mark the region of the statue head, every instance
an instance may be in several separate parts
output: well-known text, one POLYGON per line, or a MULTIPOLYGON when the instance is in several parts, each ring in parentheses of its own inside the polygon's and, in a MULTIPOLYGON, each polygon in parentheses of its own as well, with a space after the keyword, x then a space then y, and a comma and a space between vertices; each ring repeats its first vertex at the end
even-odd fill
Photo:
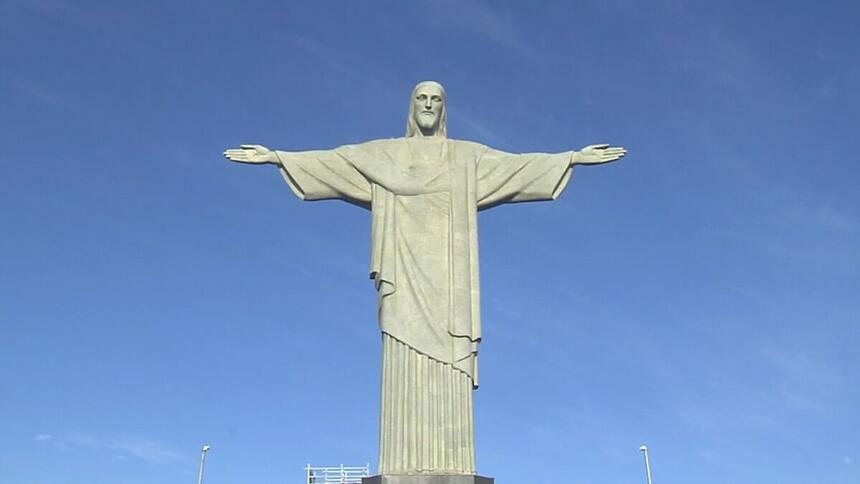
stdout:
POLYGON ((412 93, 410 103, 409 116, 407 122, 406 137, 438 136, 447 137, 447 123, 446 94, 442 85, 434 81, 424 81, 417 84, 412 93))

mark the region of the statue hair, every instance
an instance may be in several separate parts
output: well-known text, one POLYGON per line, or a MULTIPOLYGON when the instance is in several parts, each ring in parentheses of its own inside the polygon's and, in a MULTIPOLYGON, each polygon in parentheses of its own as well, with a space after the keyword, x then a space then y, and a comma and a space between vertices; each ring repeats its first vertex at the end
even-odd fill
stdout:
POLYGON ((437 130, 436 135, 447 139, 447 95, 443 86, 437 82, 433 81, 422 81, 416 85, 412 92, 409 104, 409 113, 407 121, 406 133, 406 137, 423 137, 424 135, 415 120, 415 105, 414 101, 419 88, 429 85, 437 87, 442 92, 443 100, 443 104, 437 130))

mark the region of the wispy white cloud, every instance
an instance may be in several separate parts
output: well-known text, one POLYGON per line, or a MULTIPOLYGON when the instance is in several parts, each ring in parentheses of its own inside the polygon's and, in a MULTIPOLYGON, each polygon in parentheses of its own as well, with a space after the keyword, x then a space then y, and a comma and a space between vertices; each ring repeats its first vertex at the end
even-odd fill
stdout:
POLYGON ((768 236, 764 241, 763 249, 784 260, 803 260, 833 268, 855 268, 860 260, 860 254, 856 249, 860 240, 860 218, 848 208, 839 205, 823 197, 804 194, 786 187, 779 187, 760 194, 759 201, 767 216, 763 234, 768 236))
POLYGON ((696 430, 707 434, 723 432, 736 432, 740 429, 768 428, 777 424, 778 420, 769 408, 762 396, 749 386, 740 384, 733 388, 723 388, 723 398, 716 398, 712 392, 705 397, 684 396, 677 404, 677 414, 679 421, 696 430))
MULTIPOLYGON (((379 105, 396 106, 403 106, 404 125, 408 98, 407 93, 403 93, 391 88, 392 85, 399 85, 400 81, 389 74, 387 70, 373 60, 354 55, 340 46, 318 38, 275 31, 267 33, 273 38, 275 43, 284 43, 289 50, 298 49, 311 55, 324 70, 330 72, 326 80, 334 86, 342 86, 349 85, 352 89, 357 85, 361 86, 362 90, 379 105)), ((285 90, 271 93, 270 96, 282 102, 297 94, 285 90)), ((343 143, 343 138, 337 141, 343 143)))
POLYGON ((774 185, 765 190, 750 188, 755 191, 749 195, 747 217, 738 217, 731 226, 726 225, 717 229, 711 228, 703 229, 711 235, 745 245, 780 264, 805 265, 836 271, 852 271, 860 267, 860 253, 857 249, 860 244, 860 214, 853 208, 819 193, 803 192, 788 186, 774 185))
POLYGON ((633 0, 592 0, 589 2, 601 15, 608 16, 618 13, 631 14, 635 12, 637 7, 641 7, 640 3, 633 0))
POLYGON ((285 35, 278 33, 272 34, 281 37, 282 39, 296 47, 314 55, 317 60, 331 69, 334 73, 339 74, 348 79, 363 78, 367 76, 368 72, 361 59, 357 59, 343 54, 342 50, 327 44, 321 40, 299 35, 285 35))
MULTIPOLYGON (((766 74, 764 64, 750 43, 731 29, 730 25, 725 24, 717 17, 713 17, 703 24, 695 26, 697 42, 678 42, 689 37, 690 31, 675 32, 671 31, 665 32, 666 40, 679 47, 680 63, 684 71, 702 86, 712 89, 746 90, 752 85, 759 85, 766 74)), ((687 15, 682 12, 676 15, 687 15)))
POLYGON ((109 438, 96 436, 75 432, 71 432, 63 435, 41 434, 34 436, 35 441, 50 445, 60 450, 66 451, 73 450, 88 450, 115 454, 116 459, 125 459, 131 457, 152 463, 161 464, 185 460, 185 456, 167 447, 163 444, 152 440, 135 437, 109 438))
POLYGON ((672 396, 678 419, 694 430, 707 434, 736 434, 743 431, 780 431, 791 427, 789 423, 800 417, 812 414, 827 415, 832 413, 835 396, 842 384, 843 379, 839 373, 819 358, 802 351, 781 347, 770 346, 757 349, 744 356, 739 353, 737 362, 720 361, 704 376, 708 383, 692 392, 672 396), (743 368, 754 368, 755 376, 747 377, 742 374, 743 368))
POLYGON ((760 351, 761 357, 770 364, 773 375, 773 392, 780 402, 792 409, 806 411, 822 411, 827 410, 828 397, 838 385, 839 377, 835 371, 820 361, 804 353, 787 351, 782 349, 766 348, 760 351))
POLYGON ((9 83, 22 94, 38 102, 52 105, 80 115, 85 115, 90 116, 96 114, 92 108, 76 100, 74 96, 31 82, 26 82, 14 79, 9 83))
POLYGON ((72 447, 66 443, 66 440, 60 437, 49 434, 38 434, 34 439, 35 441, 44 443, 49 444, 56 448, 60 450, 68 450, 72 447))
POLYGON ((514 50, 524 54, 531 54, 535 51, 519 27, 513 14, 494 5, 473 0, 438 0, 433 3, 439 7, 432 10, 444 12, 444 15, 427 14, 423 17, 428 27, 436 29, 447 30, 451 29, 467 33, 475 34, 494 44, 514 50))
POLYGON ((55 16, 76 13, 80 11, 80 7, 71 2, 63 0, 7 0, 0 3, 0 11, 9 11, 15 9, 20 9, 34 13, 55 16))
POLYGON ((457 122, 464 126, 460 131, 465 139, 471 139, 480 140, 485 143, 494 144, 504 141, 500 135, 477 117, 467 112, 461 110, 457 115, 457 122))

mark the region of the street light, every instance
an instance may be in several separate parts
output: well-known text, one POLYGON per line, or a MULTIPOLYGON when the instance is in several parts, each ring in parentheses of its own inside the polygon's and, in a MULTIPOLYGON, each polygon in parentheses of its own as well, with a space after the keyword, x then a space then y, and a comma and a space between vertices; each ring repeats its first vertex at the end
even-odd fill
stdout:
POLYGON ((201 450, 201 454, 200 463, 199 469, 198 484, 203 484, 204 473, 205 459, 206 453, 210 450, 211 446, 206 444, 204 444, 201 450))
POLYGON ((647 484, 652 484, 651 470, 649 457, 648 450, 647 446, 643 444, 638 449, 643 452, 645 461, 646 470, 647 484))

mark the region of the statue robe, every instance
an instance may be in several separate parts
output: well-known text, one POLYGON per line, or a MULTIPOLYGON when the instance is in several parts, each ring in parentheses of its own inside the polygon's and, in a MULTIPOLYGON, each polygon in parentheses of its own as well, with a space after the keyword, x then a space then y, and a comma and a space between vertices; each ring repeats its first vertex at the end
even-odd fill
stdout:
POLYGON ((372 210, 372 251, 370 275, 379 294, 379 322, 383 337, 383 372, 380 453, 380 472, 384 474, 474 474, 474 430, 472 414, 472 389, 478 386, 477 354, 481 335, 477 211, 505 203, 555 199, 567 185, 571 174, 571 153, 551 154, 510 154, 468 141, 417 137, 373 141, 324 151, 277 152, 282 175, 296 195, 303 200, 341 199, 372 210))

